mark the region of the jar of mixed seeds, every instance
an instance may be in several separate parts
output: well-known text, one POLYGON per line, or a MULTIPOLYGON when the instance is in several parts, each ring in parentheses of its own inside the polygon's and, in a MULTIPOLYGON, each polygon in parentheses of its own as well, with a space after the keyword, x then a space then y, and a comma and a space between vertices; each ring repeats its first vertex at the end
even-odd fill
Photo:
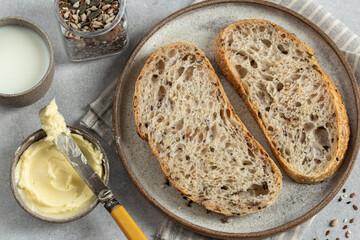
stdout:
POLYGON ((73 61, 77 62, 79 61, 90 60, 112 55, 119 54, 127 48, 128 44, 127 18, 125 9, 126 5, 126 0, 55 0, 54 6, 55 8, 55 14, 60 24, 60 31, 68 57, 73 61))

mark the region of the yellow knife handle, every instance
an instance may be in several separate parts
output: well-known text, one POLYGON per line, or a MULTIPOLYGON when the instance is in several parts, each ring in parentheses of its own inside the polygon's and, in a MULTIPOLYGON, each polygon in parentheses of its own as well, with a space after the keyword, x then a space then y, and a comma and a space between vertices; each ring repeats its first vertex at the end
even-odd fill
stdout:
POLYGON ((124 234, 127 238, 129 240, 147 240, 146 236, 143 233, 128 213, 123 206, 120 205, 115 199, 111 199, 111 200, 105 203, 105 208, 108 210, 115 221, 121 229, 124 234))
POLYGON ((122 231, 129 240, 147 240, 146 236, 143 233, 128 213, 125 209, 124 207, 119 205, 119 206, 113 209, 110 214, 121 229, 122 231))

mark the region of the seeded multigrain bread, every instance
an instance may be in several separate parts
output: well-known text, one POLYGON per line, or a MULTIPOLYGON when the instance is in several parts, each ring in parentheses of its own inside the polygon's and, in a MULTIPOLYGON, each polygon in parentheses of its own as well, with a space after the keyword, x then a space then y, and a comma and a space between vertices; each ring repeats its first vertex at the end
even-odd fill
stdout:
POLYGON ((218 36, 214 45, 215 57, 223 73, 234 86, 243 99, 265 135, 274 155, 288 175, 298 182, 305 183, 314 183, 319 182, 331 176, 339 167, 345 155, 350 134, 348 118, 340 93, 331 80, 320 67, 314 56, 314 51, 286 30, 268 21, 267 20, 244 20, 230 24, 218 36))
POLYGON ((280 193, 282 184, 282 176, 276 165, 264 150, 253 138, 235 113, 229 102, 221 84, 210 63, 201 50, 193 45, 181 42, 176 42, 161 48, 148 59, 137 80, 134 98, 134 110, 136 126, 138 134, 149 143, 152 152, 158 160, 165 175, 174 186, 190 199, 205 206, 207 209, 227 215, 243 215, 260 211, 272 204, 280 193))

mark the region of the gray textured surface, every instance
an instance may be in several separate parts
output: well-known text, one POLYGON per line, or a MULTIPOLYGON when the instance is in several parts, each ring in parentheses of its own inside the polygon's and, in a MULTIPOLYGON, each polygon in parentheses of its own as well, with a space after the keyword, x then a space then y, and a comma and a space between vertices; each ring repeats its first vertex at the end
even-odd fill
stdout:
MULTIPOLYGON (((0 17, 13 15, 25 17, 39 24, 48 34, 53 43, 56 63, 56 71, 53 84, 47 94, 38 102, 30 106, 19 109, 0 107, 0 132, 2 140, 0 144, 0 157, 2 162, 0 178, 0 185, 2 189, 0 193, 0 213, 2 217, 0 221, 0 239, 116 239, 126 239, 106 211, 100 205, 90 214, 76 222, 63 224, 49 224, 33 218, 23 211, 17 204, 11 193, 8 179, 10 166, 15 150, 25 138, 40 127, 40 122, 37 115, 38 110, 55 97, 62 113, 66 118, 68 124, 77 126, 80 119, 87 109, 88 104, 96 98, 107 85, 118 77, 127 58, 137 43, 146 32, 159 21, 173 12, 190 4, 191 0, 182 1, 178 0, 128 0, 127 10, 129 19, 131 44, 128 50, 122 55, 84 63, 71 63, 66 57, 58 32, 57 23, 52 10, 52 1, 18 0, 20 1, 3 1, 0 10, 0 17)), ((116 196, 124 205, 146 235, 150 238, 159 227, 164 216, 144 199, 131 182, 125 172, 115 151, 103 143, 110 162, 110 184, 116 196)), ((342 220, 346 218, 359 217, 360 211, 356 212, 343 201, 339 203, 336 198, 320 213, 303 239, 326 239, 325 235, 330 220, 336 218, 340 220, 340 224, 330 232, 329 239, 345 238, 342 220)), ((360 35, 360 16, 358 12, 360 8, 360 2, 356 0, 317 0, 323 6, 337 17, 356 33, 360 35)), ((345 186, 348 194, 355 191, 359 194, 353 201, 360 205, 360 188, 358 184, 360 180, 360 165, 358 161, 345 186)), ((355 223, 348 225, 352 232, 351 239, 360 239, 360 219, 356 219, 355 223)))

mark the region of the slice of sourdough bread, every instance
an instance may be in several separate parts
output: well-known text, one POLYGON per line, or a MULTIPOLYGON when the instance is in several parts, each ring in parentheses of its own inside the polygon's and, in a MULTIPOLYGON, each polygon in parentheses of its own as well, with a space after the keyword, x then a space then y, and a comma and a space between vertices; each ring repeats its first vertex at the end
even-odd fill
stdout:
POLYGON ((288 175, 296 181, 302 183, 314 183, 319 182, 331 176, 339 167, 346 153, 350 133, 348 120, 345 107, 338 90, 330 79, 320 67, 314 56, 314 51, 286 30, 269 21, 252 19, 239 21, 231 24, 221 31, 216 40, 214 46, 215 57, 223 73, 242 97, 250 111, 265 135, 274 155, 288 175))
POLYGON ((254 138, 250 134, 233 110, 221 84, 210 63, 201 50, 189 43, 177 42, 162 47, 148 59, 137 80, 133 101, 136 126, 138 134, 149 143, 152 152, 158 160, 165 175, 174 186, 187 197, 195 202, 204 205, 207 209, 227 215, 244 215, 260 211, 272 204, 280 193, 282 185, 282 178, 280 170, 254 138))

